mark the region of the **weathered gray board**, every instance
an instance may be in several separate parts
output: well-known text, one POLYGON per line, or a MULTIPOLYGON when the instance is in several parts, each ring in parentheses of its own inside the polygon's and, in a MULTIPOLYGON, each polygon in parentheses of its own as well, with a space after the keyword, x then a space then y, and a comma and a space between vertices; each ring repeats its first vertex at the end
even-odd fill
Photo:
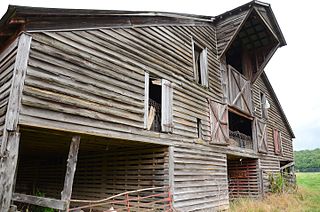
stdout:
POLYGON ((94 135, 169 145, 173 145, 174 171, 174 196, 176 207, 193 210, 205 209, 209 207, 216 208, 228 208, 228 194, 226 172, 226 153, 256 158, 261 157, 261 169, 276 170, 280 160, 292 160, 292 137, 285 122, 281 109, 268 85, 268 80, 262 75, 253 86, 253 98, 255 115, 259 117, 260 97, 260 90, 265 92, 271 106, 267 129, 268 151, 266 155, 209 144, 211 139, 210 124, 210 108, 207 99, 223 102, 223 98, 220 67, 218 55, 223 50, 222 46, 227 44, 245 16, 245 12, 240 15, 232 16, 225 22, 219 24, 232 24, 231 28, 220 25, 217 32, 216 28, 213 24, 207 23, 189 26, 161 26, 114 29, 98 29, 58 32, 38 32, 32 33, 33 40, 31 46, 31 51, 23 93, 19 124, 94 135), (173 134, 151 132, 144 130, 145 124, 144 112, 145 76, 145 72, 171 82, 173 91, 173 134), (192 47, 192 39, 199 41, 207 47, 208 53, 209 88, 196 84, 193 70, 192 47), (179 173, 179 154, 187 163, 180 165, 191 169, 201 170, 195 179, 200 180, 207 179, 214 184, 213 179, 219 179, 223 188, 206 190, 208 185, 194 184, 193 177, 186 172, 179 173), (283 156, 275 156, 272 135, 273 128, 279 128, 283 133, 283 156), (197 138, 197 118, 201 120, 202 138, 197 138), (189 191, 179 191, 179 183, 183 187, 194 185, 189 191), (217 33, 229 33, 228 39, 224 40, 223 36, 216 39, 217 33), (203 171, 201 167, 206 167, 207 171, 203 171))
MULTIPOLYGON (((20 134, 18 127, 18 119, 21 103, 22 91, 24 83, 24 79, 26 74, 27 65, 31 41, 31 37, 23 33, 19 38, 16 56, 16 60, 15 60, 12 79, 8 101, 4 126, 2 137, 1 147, 0 152, 0 191, 1 189, 0 198, 0 211, 7 211, 9 210, 15 176, 18 157, 19 143, 20 134)), ((14 48, 12 46, 8 48, 14 48)))

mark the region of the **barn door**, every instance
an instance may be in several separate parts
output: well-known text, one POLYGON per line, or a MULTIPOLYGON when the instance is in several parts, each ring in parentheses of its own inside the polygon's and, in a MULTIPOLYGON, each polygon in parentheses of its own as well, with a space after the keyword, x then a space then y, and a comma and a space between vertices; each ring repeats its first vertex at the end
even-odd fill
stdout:
POLYGON ((251 88, 250 81, 246 80, 238 71, 231 66, 228 67, 229 83, 229 104, 236 107, 241 110, 249 114, 252 114, 252 107, 251 92, 251 88))
POLYGON ((212 101, 209 101, 210 113, 211 136, 211 143, 222 144, 226 144, 229 138, 228 121, 228 109, 226 104, 223 104, 212 101))
POLYGON ((266 136, 267 130, 267 124, 263 121, 256 118, 254 121, 255 133, 255 141, 257 145, 257 149, 258 151, 263 153, 267 153, 268 149, 267 140, 267 134, 266 136))

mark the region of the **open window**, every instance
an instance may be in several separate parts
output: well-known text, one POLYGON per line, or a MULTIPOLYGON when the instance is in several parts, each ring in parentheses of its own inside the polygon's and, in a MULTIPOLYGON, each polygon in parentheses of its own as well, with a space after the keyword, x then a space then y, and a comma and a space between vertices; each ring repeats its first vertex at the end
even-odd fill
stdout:
POLYGON ((146 72, 145 79, 145 110, 144 125, 147 130, 158 132, 172 132, 173 126, 172 111, 173 91, 172 87, 172 83, 167 80, 151 76, 146 72))
POLYGON ((196 121, 197 119, 197 138, 201 139, 202 137, 202 132, 201 119, 197 118, 196 121))
POLYGON ((253 149, 253 145, 252 136, 253 136, 252 129, 252 120, 247 118, 243 116, 241 116, 233 112, 229 111, 228 114, 229 131, 230 145, 242 148, 253 149))
POLYGON ((197 83, 206 87, 208 87, 208 74, 207 55, 207 48, 203 47, 197 43, 193 41, 192 43, 193 47, 193 57, 194 69, 194 73, 195 79, 197 83))

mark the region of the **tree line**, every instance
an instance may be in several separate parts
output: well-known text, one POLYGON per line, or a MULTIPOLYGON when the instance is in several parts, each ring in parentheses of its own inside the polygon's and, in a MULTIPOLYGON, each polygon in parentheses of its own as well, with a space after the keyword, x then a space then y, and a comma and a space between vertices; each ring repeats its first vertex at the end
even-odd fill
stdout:
POLYGON ((312 150, 308 150, 294 151, 295 165, 297 171, 304 172, 320 172, 320 148, 319 148, 312 150))

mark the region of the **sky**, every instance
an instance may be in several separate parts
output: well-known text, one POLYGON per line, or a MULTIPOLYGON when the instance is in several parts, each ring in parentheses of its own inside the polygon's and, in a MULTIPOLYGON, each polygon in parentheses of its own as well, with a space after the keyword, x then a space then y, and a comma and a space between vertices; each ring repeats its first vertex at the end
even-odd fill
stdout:
MULTIPOLYGON (((318 10, 318 5, 316 0, 293 1, 291 0, 265 0, 265 2, 270 3, 288 45, 279 49, 272 58, 266 67, 265 70, 296 136, 293 143, 295 150, 320 148, 320 115, 320 73, 318 59, 320 63, 320 42, 316 40, 320 38, 320 29, 318 21, 320 20, 320 14, 318 10)), ((6 10, 9 4, 16 5, 43 7, 70 8, 96 9, 115 10, 143 10, 185 13, 214 16, 239 6, 248 2, 249 0, 171 0, 160 0, 156 1, 146 0, 111 0, 107 1, 97 0, 83 1, 53 0, 0 0, 0 16, 2 17, 6 10)))

